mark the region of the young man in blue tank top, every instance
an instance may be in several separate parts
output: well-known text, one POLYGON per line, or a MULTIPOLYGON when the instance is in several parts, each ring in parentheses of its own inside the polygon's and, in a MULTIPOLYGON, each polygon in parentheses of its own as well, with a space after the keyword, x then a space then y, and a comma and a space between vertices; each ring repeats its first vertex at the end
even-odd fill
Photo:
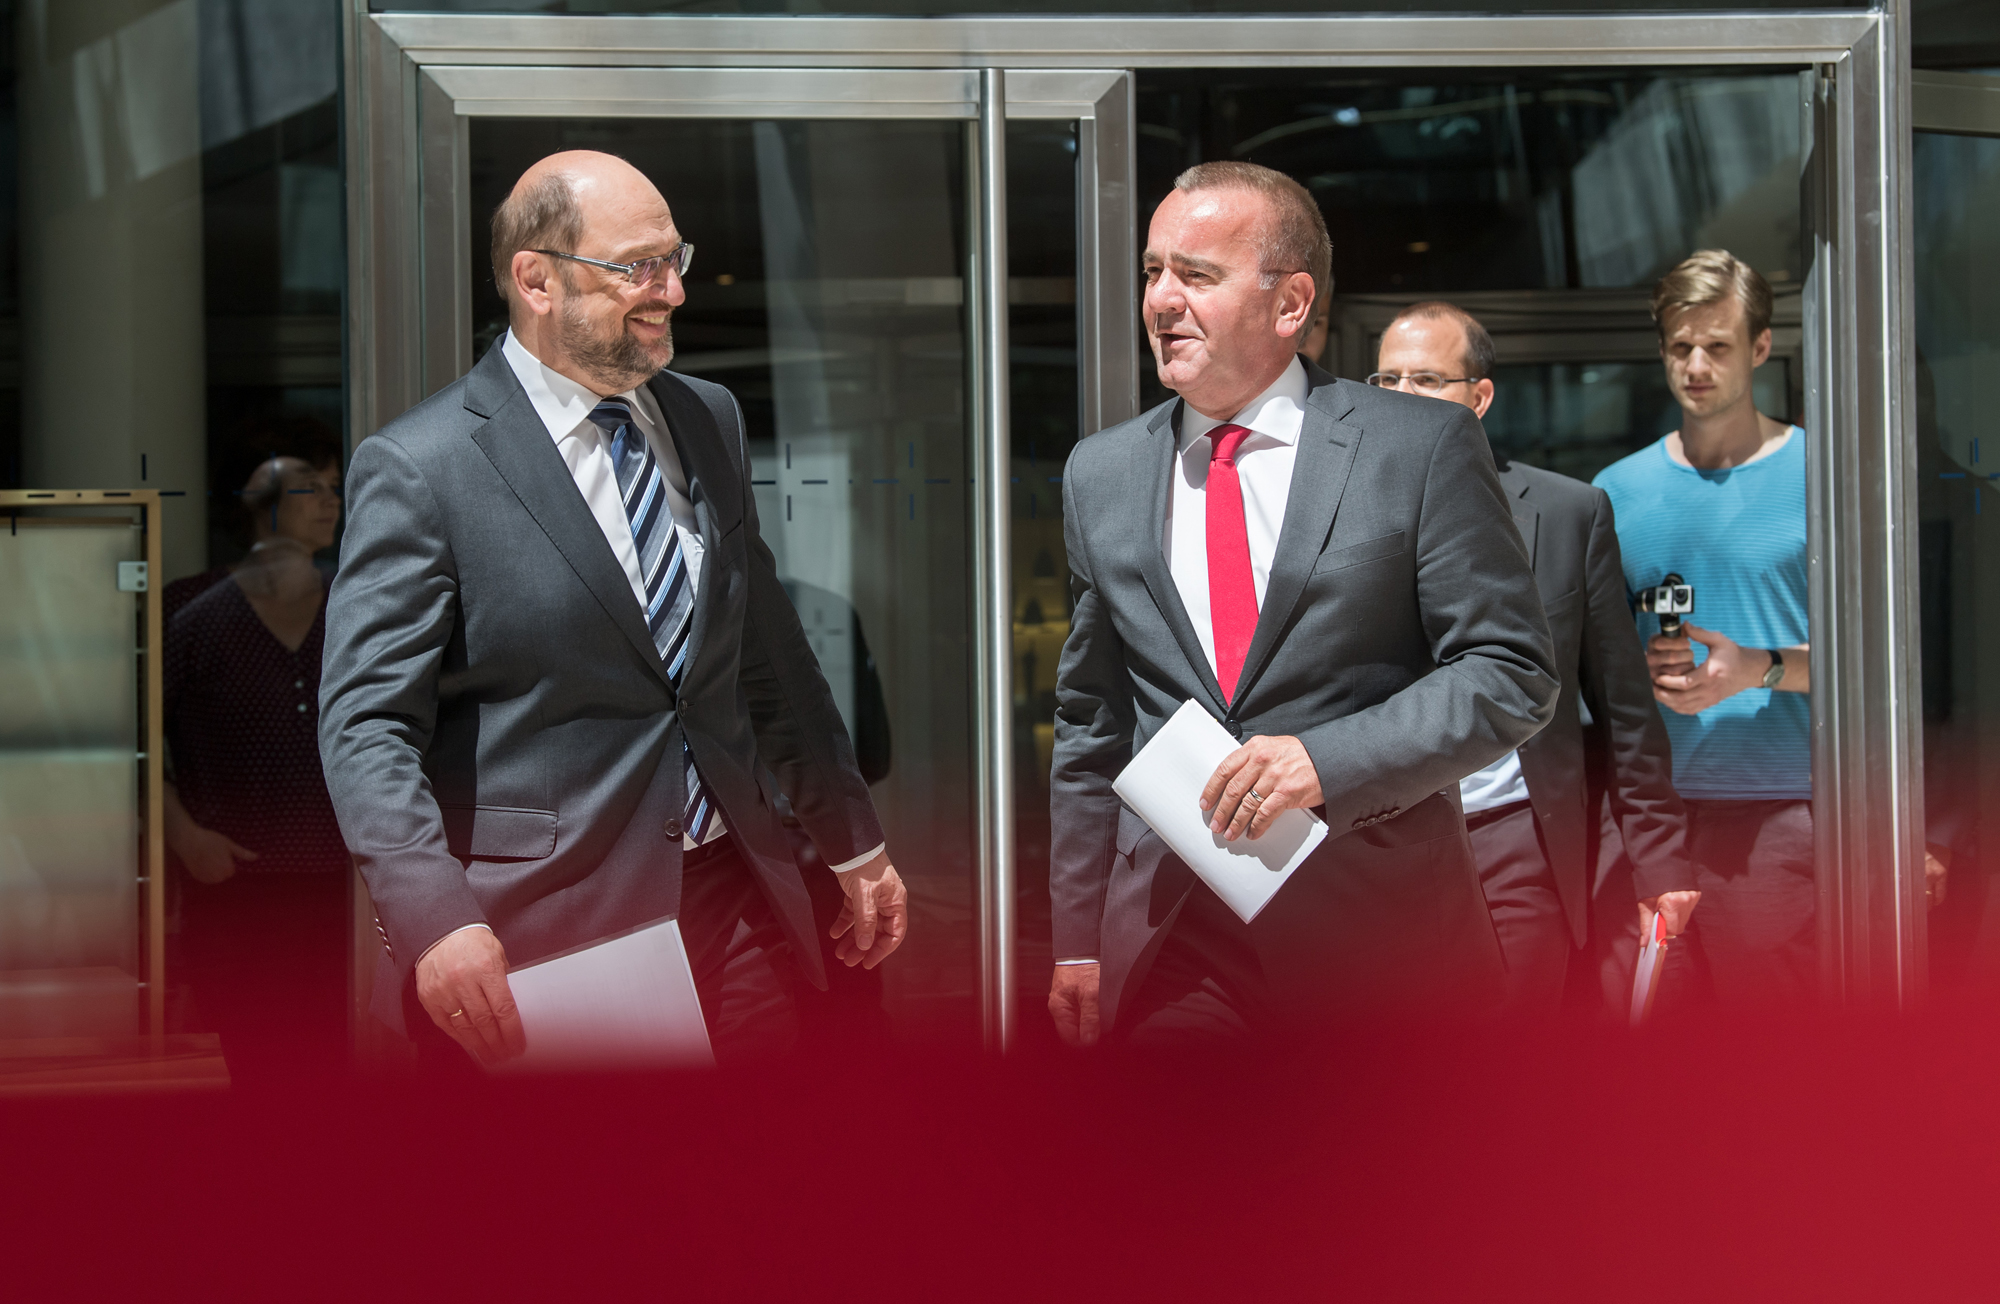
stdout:
POLYGON ((1661 279, 1651 300, 1668 382, 1683 412, 1680 429, 1606 469, 1595 480, 1613 502, 1627 585, 1636 595, 1675 573, 1693 587, 1695 606, 1681 637, 1662 637, 1657 615, 1639 614, 1653 686, 1672 740, 1674 783, 1686 803, 1702 904, 1687 935, 1695 970, 1718 1000, 1735 1007, 1810 1001, 1817 983, 1810 746, 1805 439, 1801 430, 1756 411, 1750 378, 1771 352, 1772 291, 1762 275, 1726 251, 1698 251, 1661 279))

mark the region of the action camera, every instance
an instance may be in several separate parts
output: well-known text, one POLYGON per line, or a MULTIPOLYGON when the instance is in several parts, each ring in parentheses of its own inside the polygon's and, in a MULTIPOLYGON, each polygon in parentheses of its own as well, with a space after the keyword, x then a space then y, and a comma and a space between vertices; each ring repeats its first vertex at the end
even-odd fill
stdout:
POLYGON ((1679 574, 1669 572, 1658 586, 1641 591, 1638 596, 1638 609, 1659 615, 1661 634, 1666 637, 1679 637, 1682 631, 1683 617, 1694 611, 1694 589, 1679 574))

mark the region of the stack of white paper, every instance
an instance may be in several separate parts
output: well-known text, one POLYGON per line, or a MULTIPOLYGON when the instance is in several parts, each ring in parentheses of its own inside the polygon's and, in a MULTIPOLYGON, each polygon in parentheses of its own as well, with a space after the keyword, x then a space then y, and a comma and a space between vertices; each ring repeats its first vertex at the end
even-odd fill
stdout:
POLYGON ((1249 923, 1327 835, 1326 824, 1308 811, 1294 808, 1281 811, 1261 837, 1228 842, 1208 828, 1209 814, 1200 810, 1200 794, 1217 767, 1240 744, 1196 702, 1191 699, 1164 725, 1115 780, 1112 788, 1244 921, 1249 923))
POLYGON ((497 1071, 518 1072, 706 1068, 715 1064, 687 956, 676 921, 665 920, 512 970, 507 979, 524 1027, 526 1054, 497 1066, 497 1071))

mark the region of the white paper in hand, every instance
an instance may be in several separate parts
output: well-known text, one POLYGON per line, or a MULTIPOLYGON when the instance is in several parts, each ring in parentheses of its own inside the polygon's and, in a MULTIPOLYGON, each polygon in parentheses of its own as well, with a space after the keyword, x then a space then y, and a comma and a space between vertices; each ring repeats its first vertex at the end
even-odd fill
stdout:
POLYGON ((1630 1013, 1630 1026, 1641 1027, 1650 1016, 1657 993, 1668 941, 1663 917, 1655 913, 1651 928, 1642 947, 1636 964, 1630 1013))
POLYGON ((1326 824, 1311 812, 1294 808, 1281 812, 1262 836, 1228 842, 1208 828, 1209 815, 1200 809, 1200 794, 1217 767, 1239 744, 1205 709, 1191 699, 1163 726, 1114 781, 1114 792, 1152 828, 1243 921, 1250 923, 1326 835, 1326 824))
POLYGON ((516 1073, 699 1068, 713 1067, 714 1061, 683 942, 675 920, 665 920, 509 971, 508 982, 523 1024, 526 1043, 525 1055, 496 1066, 496 1071, 516 1073))

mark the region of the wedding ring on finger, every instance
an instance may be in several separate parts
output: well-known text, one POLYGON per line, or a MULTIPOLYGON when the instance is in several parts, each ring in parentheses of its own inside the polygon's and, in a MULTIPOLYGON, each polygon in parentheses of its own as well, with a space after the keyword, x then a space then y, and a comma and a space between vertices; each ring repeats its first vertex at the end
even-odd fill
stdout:
POLYGON ((464 1012, 462 1008, 452 1012, 448 1015, 448 1019, 457 1019, 464 1016, 464 1012))
POLYGON ((1246 800, 1261 804, 1265 799, 1264 795, 1259 793, 1253 788, 1247 793, 1246 800))

